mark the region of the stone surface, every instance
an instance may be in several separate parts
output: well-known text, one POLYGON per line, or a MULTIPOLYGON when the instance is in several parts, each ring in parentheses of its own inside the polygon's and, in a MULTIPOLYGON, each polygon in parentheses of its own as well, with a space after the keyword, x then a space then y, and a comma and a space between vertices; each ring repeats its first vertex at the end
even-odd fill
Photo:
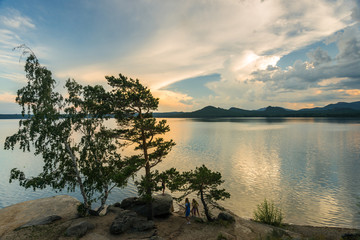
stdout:
POLYGON ((173 210, 173 199, 171 195, 170 194, 166 194, 162 195, 163 194, 160 194, 153 196, 154 201, 153 202, 153 210, 154 216, 162 216, 171 214, 171 213, 173 210))
POLYGON ((221 240, 222 239, 231 240, 236 240, 236 236, 234 236, 226 232, 220 232, 217 237, 217 239, 220 239, 220 236, 222 236, 221 240))
POLYGON ((147 221, 147 219, 141 216, 138 216, 135 211, 126 210, 122 210, 114 220, 112 223, 110 227, 110 233, 116 235, 118 235, 130 230, 133 231, 146 231, 154 228, 154 224, 155 225, 153 221, 147 221))
POLYGON ((53 215, 49 216, 37 219, 32 220, 25 224, 19 227, 14 230, 20 230, 20 229, 32 226, 42 225, 49 224, 57 220, 60 220, 61 218, 60 216, 56 215, 53 215))
POLYGON ((132 197, 124 199, 119 206, 123 209, 135 211, 138 214, 144 216, 146 216, 147 211, 146 204, 145 202, 136 197, 132 197))
POLYGON ((96 233, 88 233, 90 234, 86 234, 86 236, 82 237, 81 240, 109 240, 109 238, 103 235, 96 233))
MULTIPOLYGON (((153 216, 156 217, 170 215, 173 210, 173 200, 171 195, 167 194, 161 195, 163 194, 160 194, 153 196, 153 201, 152 205, 153 211, 153 216)), ((134 211, 138 214, 143 216, 147 216, 147 212, 146 203, 145 202, 135 197, 130 197, 132 198, 127 198, 122 201, 120 205, 121 208, 134 211)))
POLYGON ((137 216, 138 215, 134 212, 129 210, 124 210, 118 215, 112 223, 110 227, 110 233, 116 235, 120 234, 130 229, 131 228, 134 221, 137 216))
POLYGON ((148 221, 147 219, 143 218, 136 218, 134 222, 133 223, 132 228, 138 231, 144 231, 152 229, 155 226, 154 221, 148 221))
POLYGON ((165 240, 165 239, 159 236, 153 236, 149 239, 152 240, 165 240))
POLYGON ((52 197, 45 198, 23 202, 0 209, 0 237, 5 233, 13 230, 33 220, 42 218, 45 216, 56 215, 60 216, 63 220, 67 220, 72 219, 77 217, 77 206, 81 203, 76 199, 67 195, 60 195, 52 197))
POLYGON ((82 221, 82 222, 77 223, 71 226, 66 230, 65 235, 65 236, 74 237, 80 237, 84 236, 87 232, 89 230, 91 230, 95 228, 95 227, 93 224, 86 221, 82 221))
POLYGON ((222 220, 230 222, 234 222, 235 220, 234 216, 233 216, 230 214, 226 212, 220 212, 218 215, 217 219, 220 220, 222 220))
POLYGON ((120 204, 116 206, 115 205, 111 205, 108 207, 105 215, 112 213, 114 213, 118 215, 119 214, 121 214, 119 213, 125 210, 121 208, 120 209, 120 204))

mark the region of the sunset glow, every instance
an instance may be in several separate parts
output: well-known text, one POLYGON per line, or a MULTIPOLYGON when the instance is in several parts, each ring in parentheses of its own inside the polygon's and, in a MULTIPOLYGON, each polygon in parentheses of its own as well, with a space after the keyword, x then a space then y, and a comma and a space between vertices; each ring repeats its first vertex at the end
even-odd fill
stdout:
POLYGON ((132 78, 137 78, 161 98, 159 111, 192 111, 208 105, 225 108, 236 107, 248 109, 256 109, 271 105, 283 107, 323 106, 332 103, 358 101, 360 85, 359 75, 360 61, 360 33, 359 29, 360 11, 359 0, 321 0, 317 1, 303 0, 291 3, 286 0, 203 1, 111 1, 73 1, 68 3, 34 0, 2 0, 0 4, 0 79, 2 87, 0 91, 0 113, 11 113, 16 106, 7 99, 13 97, 25 81, 23 69, 24 59, 20 59, 21 53, 11 49, 24 43, 35 52, 41 63, 50 69, 58 83, 57 88, 60 92, 67 78, 73 78, 83 84, 99 84, 106 85, 105 76, 123 74, 132 78), (210 76, 208 81, 201 80, 210 76))

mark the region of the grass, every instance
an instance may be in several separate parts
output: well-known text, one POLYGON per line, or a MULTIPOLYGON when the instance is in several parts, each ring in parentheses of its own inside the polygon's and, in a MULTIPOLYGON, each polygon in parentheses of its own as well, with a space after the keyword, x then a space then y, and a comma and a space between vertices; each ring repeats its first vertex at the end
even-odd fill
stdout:
POLYGON ((273 201, 269 201, 265 198, 264 200, 261 204, 257 205, 257 209, 254 212, 254 220, 263 223, 275 226, 281 226, 282 221, 283 217, 281 209, 280 209, 274 205, 273 201))

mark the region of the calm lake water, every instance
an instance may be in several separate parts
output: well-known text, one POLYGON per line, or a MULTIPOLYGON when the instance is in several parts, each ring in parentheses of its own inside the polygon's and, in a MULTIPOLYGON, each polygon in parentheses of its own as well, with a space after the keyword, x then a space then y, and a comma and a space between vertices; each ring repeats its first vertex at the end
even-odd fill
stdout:
MULTIPOLYGON (((167 119, 171 129, 166 138, 172 138, 177 144, 164 162, 159 165, 160 170, 175 167, 179 170, 190 170, 203 164, 213 170, 221 172, 225 182, 222 186, 231 193, 231 198, 221 204, 242 217, 251 218, 256 207, 264 198, 271 199, 282 209, 285 216, 285 222, 310 225, 360 228, 360 119, 341 120, 337 119, 306 119, 284 118, 275 119, 257 118, 233 118, 225 119, 201 120, 197 119, 167 119)), ((9 170, 15 167, 22 169, 29 175, 38 173, 42 167, 42 159, 29 153, 24 153, 18 150, 6 151, 1 146, 0 155, 1 166, 0 173, 0 208, 23 201, 50 196, 56 194, 49 189, 39 191, 25 190, 16 183, 8 184, 9 170)), ((19 120, 0 120, 0 144, 3 145, 6 136, 13 134, 17 129, 19 120)), ((126 189, 116 189, 110 197, 108 203, 114 203, 130 196, 136 196, 136 188, 131 182, 126 189)), ((79 193, 69 193, 73 195, 81 200, 79 193)))

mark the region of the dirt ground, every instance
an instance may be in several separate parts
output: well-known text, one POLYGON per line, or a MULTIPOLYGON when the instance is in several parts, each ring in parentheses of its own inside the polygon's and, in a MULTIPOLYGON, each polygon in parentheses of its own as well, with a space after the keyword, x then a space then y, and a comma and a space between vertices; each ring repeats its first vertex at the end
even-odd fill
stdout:
POLYGON ((83 221, 85 220, 94 224, 95 228, 89 231, 85 236, 79 239, 86 240, 104 240, 127 239, 149 239, 155 236, 162 237, 158 239, 188 240, 217 239, 234 239, 238 240, 277 239, 303 239, 336 240, 341 239, 341 236, 346 233, 356 233, 360 230, 338 228, 316 227, 292 225, 286 225, 282 228, 276 228, 263 224, 258 223, 235 216, 236 222, 228 225, 226 222, 218 223, 198 222, 196 217, 191 219, 191 224, 187 224, 186 220, 181 211, 174 213, 166 218, 159 218, 155 219, 156 228, 152 230, 140 233, 129 233, 118 235, 112 235, 109 231, 110 226, 115 217, 115 213, 110 213, 104 216, 96 217, 79 218, 65 221, 61 220, 48 225, 27 228, 17 231, 11 231, 1 237, 1 240, 11 240, 16 239, 23 240, 27 239, 42 240, 54 239, 65 240, 74 240, 78 238, 64 237, 64 232, 71 224, 83 221))

